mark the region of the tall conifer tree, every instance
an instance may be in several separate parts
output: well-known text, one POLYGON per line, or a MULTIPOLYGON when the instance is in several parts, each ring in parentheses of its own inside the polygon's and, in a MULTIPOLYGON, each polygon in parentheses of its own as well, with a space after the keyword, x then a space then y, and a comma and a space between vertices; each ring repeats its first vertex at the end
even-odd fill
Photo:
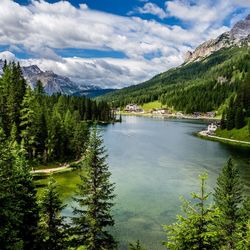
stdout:
POLYGON ((217 221, 217 227, 219 231, 219 235, 221 236, 221 244, 226 246, 230 249, 235 249, 237 242, 239 239, 239 228, 241 219, 244 200, 243 197, 243 189, 242 185, 237 168, 233 165, 232 159, 229 159, 227 163, 222 170, 220 175, 217 180, 217 185, 215 189, 214 199, 216 205, 220 211, 220 216, 217 221))
POLYGON ((27 150, 29 158, 31 159, 33 155, 34 156, 35 156, 35 152, 36 146, 35 148, 37 137, 36 139, 37 127, 36 129, 37 116, 36 112, 35 107, 36 102, 35 97, 30 87, 28 87, 26 91, 26 93, 22 103, 21 115, 20 119, 21 119, 20 127, 21 125, 21 136, 24 142, 25 148, 27 150))
POLYGON ((114 225, 114 220, 111 214, 111 209, 113 205, 112 201, 114 198, 114 184, 109 181, 111 174, 109 171, 107 163, 105 162, 107 157, 106 151, 102 145, 103 141, 97 131, 95 126, 91 133, 90 139, 83 164, 84 164, 85 174, 81 176, 81 183, 78 187, 78 191, 76 200, 80 208, 75 208, 73 213, 77 216, 73 220, 76 226, 75 231, 78 236, 78 245, 84 245, 87 250, 110 250, 116 248, 116 243, 113 237, 108 231, 107 227, 110 227, 114 225))
POLYGON ((42 239, 40 246, 40 249, 45 250, 60 250, 67 249, 66 242, 66 237, 64 219, 61 215, 62 210, 66 207, 62 203, 57 187, 56 181, 52 178, 50 178, 48 184, 48 185, 43 194, 40 201, 40 211, 41 215, 40 226, 39 226, 42 239))

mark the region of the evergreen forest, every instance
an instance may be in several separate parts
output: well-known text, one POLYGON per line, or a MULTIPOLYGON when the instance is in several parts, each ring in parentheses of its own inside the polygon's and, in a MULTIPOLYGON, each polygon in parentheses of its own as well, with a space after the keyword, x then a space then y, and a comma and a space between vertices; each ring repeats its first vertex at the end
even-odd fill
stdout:
POLYGON ((23 77, 20 65, 13 62, 8 64, 5 62, 3 70, 3 74, 0 80, 0 126, 3 130, 5 137, 13 143, 19 143, 25 150, 27 159, 36 163, 42 162, 47 163, 53 161, 61 161, 78 159, 85 149, 89 133, 88 129, 91 122, 102 122, 107 123, 113 121, 114 117, 109 106, 106 102, 97 102, 84 97, 77 97, 58 94, 49 96, 44 93, 42 83, 38 81, 36 87, 32 90, 23 77))

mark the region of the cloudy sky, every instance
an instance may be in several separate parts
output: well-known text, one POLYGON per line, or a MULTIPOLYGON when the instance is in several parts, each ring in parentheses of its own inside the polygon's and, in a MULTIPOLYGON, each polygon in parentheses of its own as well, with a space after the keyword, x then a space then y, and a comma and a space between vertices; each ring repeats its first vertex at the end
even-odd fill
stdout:
POLYGON ((43 70, 52 70, 56 73, 69 77, 80 84, 92 84, 104 87, 118 88, 141 82, 150 78, 156 74, 182 63, 185 52, 194 49, 197 45, 226 31, 236 22, 250 13, 250 0, 174 0, 170 1, 158 0, 70 0, 66 1, 46 0, 0 0, 0 58, 20 61, 22 65, 36 64, 43 70))

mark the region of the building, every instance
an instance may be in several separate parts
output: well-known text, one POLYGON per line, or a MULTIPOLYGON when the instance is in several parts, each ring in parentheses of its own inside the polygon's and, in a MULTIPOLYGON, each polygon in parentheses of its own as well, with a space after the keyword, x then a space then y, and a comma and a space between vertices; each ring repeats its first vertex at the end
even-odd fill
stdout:
POLYGON ((125 107, 124 111, 129 112, 143 112, 144 110, 139 106, 135 104, 129 104, 125 107))
POLYGON ((209 134, 214 134, 218 127, 217 125, 212 123, 213 124, 208 125, 207 132, 209 134))

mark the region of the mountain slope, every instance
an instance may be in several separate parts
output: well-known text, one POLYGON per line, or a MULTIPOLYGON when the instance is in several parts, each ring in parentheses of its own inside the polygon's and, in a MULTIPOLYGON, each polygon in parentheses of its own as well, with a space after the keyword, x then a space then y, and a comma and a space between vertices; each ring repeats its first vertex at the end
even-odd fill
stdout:
POLYGON ((140 84, 119 90, 99 98, 99 99, 112 102, 117 106, 123 106, 129 103, 136 103, 141 104, 156 100, 160 100, 163 103, 176 110, 181 110, 187 113, 198 111, 204 112, 206 111, 217 110, 220 106, 224 104, 228 97, 234 93, 243 80, 247 71, 249 70, 250 54, 249 48, 250 36, 250 15, 245 20, 237 23, 230 32, 224 33, 216 39, 208 41, 197 48, 192 55, 193 57, 187 58, 184 64, 179 67, 169 70, 154 77, 150 80, 140 84))

